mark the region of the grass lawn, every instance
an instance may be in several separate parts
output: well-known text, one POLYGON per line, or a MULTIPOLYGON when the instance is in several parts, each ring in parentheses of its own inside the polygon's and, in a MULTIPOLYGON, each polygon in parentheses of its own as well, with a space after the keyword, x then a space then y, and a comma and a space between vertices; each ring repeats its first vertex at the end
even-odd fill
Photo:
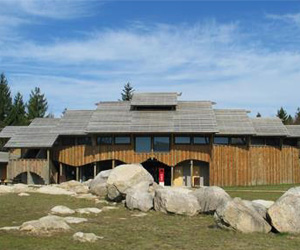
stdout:
MULTIPOLYGON (((122 205, 118 205, 119 209, 107 211, 103 212, 96 216, 86 216, 89 220, 89 222, 77 225, 71 225, 72 231, 65 233, 60 233, 54 234, 48 237, 39 237, 17 232, 0 232, 0 250, 12 249, 29 250, 60 249, 178 249, 271 249, 299 249, 300 243, 300 236, 284 234, 283 235, 267 234, 244 234, 226 231, 216 228, 212 216, 206 215, 200 215, 193 217, 189 217, 173 215, 167 215, 153 211, 148 213, 146 217, 132 217, 131 215, 137 213, 125 209, 122 205), (72 235, 77 231, 92 232, 105 238, 95 243, 77 243, 72 240, 72 235)), ((91 206, 95 207, 94 202, 72 198, 67 196, 60 196, 36 194, 32 194, 28 197, 19 197, 15 194, 8 194, 6 195, 0 195, 0 227, 19 225, 25 221, 39 218, 46 215, 53 206, 58 205, 66 205, 71 208, 77 208, 91 206)), ((246 199, 255 199, 259 198, 272 199, 268 189, 266 192, 246 192, 239 188, 231 189, 229 193, 233 196, 241 196, 246 199)), ((98 204, 95 206, 100 208, 103 206, 98 204)))

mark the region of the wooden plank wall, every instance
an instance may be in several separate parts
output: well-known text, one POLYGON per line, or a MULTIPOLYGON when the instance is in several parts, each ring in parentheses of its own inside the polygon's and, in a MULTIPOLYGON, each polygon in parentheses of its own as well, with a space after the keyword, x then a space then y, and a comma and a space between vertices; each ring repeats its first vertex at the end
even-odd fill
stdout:
POLYGON ((244 186, 270 184, 291 183, 300 183, 299 149, 292 147, 286 147, 280 148, 264 146, 254 146, 249 148, 245 146, 216 145, 212 146, 208 145, 204 146, 194 145, 171 145, 171 150, 167 153, 136 153, 132 144, 130 145, 87 146, 86 145, 67 147, 58 147, 53 150, 53 160, 72 166, 81 166, 95 162, 114 159, 127 163, 141 163, 150 158, 154 158, 169 166, 175 166, 182 161, 194 159, 210 163, 210 185, 227 186, 244 186))
POLYGON ((43 159, 19 159, 17 160, 10 160, 8 168, 7 178, 12 179, 13 179, 18 175, 24 172, 30 171, 31 172, 35 173, 44 179, 45 179, 45 170, 48 163, 48 161, 43 159))
POLYGON ((199 145, 172 145, 170 152, 162 153, 135 153, 133 145, 119 145, 97 146, 91 146, 81 145, 79 146, 63 147, 55 148, 53 152, 53 160, 69 165, 74 166, 82 166, 90 163, 107 160, 113 160, 111 159, 119 160, 126 163, 142 163, 150 158, 154 158, 163 163, 170 166, 174 166, 180 162, 185 160, 192 159, 204 161, 209 162, 211 149, 209 145, 205 146, 199 145))
POLYGON ((247 147, 242 147, 223 145, 214 145, 213 150, 213 160, 210 165, 210 181, 211 185, 228 186, 240 186, 263 185, 272 184, 295 183, 300 183, 299 149, 292 147, 283 147, 282 149, 274 147, 262 146, 254 146, 247 149, 247 147))

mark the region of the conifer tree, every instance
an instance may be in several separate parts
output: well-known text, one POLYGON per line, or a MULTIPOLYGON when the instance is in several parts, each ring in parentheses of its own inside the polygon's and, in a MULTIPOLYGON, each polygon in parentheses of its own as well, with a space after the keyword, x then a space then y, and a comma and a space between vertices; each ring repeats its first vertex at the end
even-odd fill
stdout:
POLYGON ((25 105, 23 101, 23 97, 20 92, 18 92, 15 97, 14 100, 14 102, 10 113, 8 117, 8 125, 27 125, 28 123, 27 117, 26 116, 25 105))
POLYGON ((288 119, 289 121, 289 116, 286 111, 287 110, 282 109, 284 108, 282 106, 277 112, 277 117, 279 117, 285 125, 286 123, 287 125, 288 119))
POLYGON ((4 74, 2 73, 0 76, 0 128, 6 126, 7 124, 7 119, 12 107, 12 101, 10 89, 6 78, 4 74))
POLYGON ((258 117, 262 117, 260 113, 258 112, 256 116, 256 117, 260 118, 258 117))
POLYGON ((300 109, 298 106, 298 108, 295 115, 294 124, 296 125, 300 125, 300 109))
POLYGON ((40 118, 44 117, 48 108, 48 104, 44 94, 41 93, 40 88, 36 87, 33 91, 32 89, 30 96, 27 107, 28 111, 28 118, 29 120, 33 120, 35 118, 40 118))
POLYGON ((121 93, 122 99, 124 101, 129 101, 131 100, 133 95, 134 89, 129 82, 126 84, 125 84, 123 89, 121 93))

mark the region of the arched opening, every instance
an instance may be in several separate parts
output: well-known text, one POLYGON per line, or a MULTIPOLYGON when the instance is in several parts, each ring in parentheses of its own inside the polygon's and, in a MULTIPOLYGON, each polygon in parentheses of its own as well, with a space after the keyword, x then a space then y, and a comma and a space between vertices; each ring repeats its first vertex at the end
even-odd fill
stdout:
POLYGON ((186 160, 179 163, 175 166, 174 171, 174 185, 177 186, 185 186, 189 187, 194 186, 209 186, 209 163, 202 161, 190 159, 191 160, 186 160))
POLYGON ((44 185, 45 183, 45 182, 42 177, 41 178, 38 174, 31 172, 30 171, 28 176, 28 172, 22 172, 13 179, 13 182, 16 183, 33 184, 44 185))
POLYGON ((158 183, 160 182, 159 178, 160 172, 164 179, 164 185, 169 186, 171 185, 171 167, 161 162, 154 158, 155 159, 149 159, 146 161, 140 164, 153 176, 155 182, 158 183))

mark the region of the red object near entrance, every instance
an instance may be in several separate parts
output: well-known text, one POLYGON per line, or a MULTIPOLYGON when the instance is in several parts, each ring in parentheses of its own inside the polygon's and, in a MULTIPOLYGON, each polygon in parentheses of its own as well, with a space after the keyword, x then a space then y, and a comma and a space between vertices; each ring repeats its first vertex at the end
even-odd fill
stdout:
POLYGON ((159 168, 159 184, 163 186, 164 186, 164 182, 165 172, 164 168, 159 168))

